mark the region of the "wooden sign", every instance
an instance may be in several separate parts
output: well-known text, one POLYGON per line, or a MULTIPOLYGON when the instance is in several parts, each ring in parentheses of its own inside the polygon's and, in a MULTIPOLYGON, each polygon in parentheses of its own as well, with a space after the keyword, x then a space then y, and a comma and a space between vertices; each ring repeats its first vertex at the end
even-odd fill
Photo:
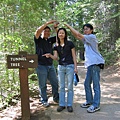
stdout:
POLYGON ((38 63, 38 56, 36 55, 8 55, 7 58, 7 66, 9 69, 18 68, 33 68, 37 67, 38 63))
POLYGON ((22 120, 30 120, 30 112, 29 97, 29 93, 28 78, 28 68, 34 68, 38 66, 38 56, 36 55, 28 55, 27 52, 21 51, 20 50, 19 55, 8 55, 7 58, 7 65, 8 69, 12 69, 19 68, 19 73, 20 83, 21 103, 21 104, 22 120))

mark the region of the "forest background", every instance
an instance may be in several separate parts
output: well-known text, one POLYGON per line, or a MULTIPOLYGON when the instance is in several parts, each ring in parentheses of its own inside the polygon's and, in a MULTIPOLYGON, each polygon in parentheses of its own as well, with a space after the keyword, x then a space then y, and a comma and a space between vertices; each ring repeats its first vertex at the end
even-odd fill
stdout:
MULTIPOLYGON (((20 97, 19 69, 8 69, 6 65, 6 59, 7 55, 11 55, 18 54, 19 51, 25 51, 29 54, 35 54, 35 48, 33 38, 35 31, 39 26, 43 24, 49 20, 56 20, 60 22, 60 27, 64 27, 62 23, 66 22, 72 26, 79 31, 82 32, 82 28, 83 24, 87 23, 91 23, 94 27, 95 32, 99 42, 99 50, 105 59, 106 63, 105 66, 116 65, 120 66, 120 62, 118 62, 120 59, 120 4, 120 0, 48 0, 1 0, 0 5, 0 110, 1 110, 12 104, 16 104, 20 97)), ((83 45, 80 41, 75 38, 71 34, 69 30, 67 30, 69 35, 70 40, 74 42, 76 48, 77 60, 80 63, 84 50, 83 45)), ((29 89, 31 94, 36 91, 37 82, 36 77, 35 69, 29 69, 29 89)), ((53 29, 52 35, 55 35, 55 30, 54 32, 53 26, 49 26, 53 29)), ((55 66, 57 65, 57 62, 54 62, 55 66)))

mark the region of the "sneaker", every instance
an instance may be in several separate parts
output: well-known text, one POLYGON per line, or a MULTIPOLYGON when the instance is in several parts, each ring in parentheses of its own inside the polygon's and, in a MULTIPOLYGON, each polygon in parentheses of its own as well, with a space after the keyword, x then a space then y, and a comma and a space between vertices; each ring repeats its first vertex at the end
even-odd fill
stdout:
POLYGON ((87 110, 87 112, 92 113, 96 112, 96 111, 100 110, 100 107, 94 107, 92 104, 87 110))
POLYGON ((65 106, 60 106, 57 108, 57 112, 60 112, 65 109, 65 106))
POLYGON ((69 112, 73 112, 73 107, 71 106, 67 106, 68 113, 69 112))
POLYGON ((82 108, 87 108, 91 106, 91 104, 86 102, 82 104, 81 105, 82 108))
POLYGON ((48 102, 44 102, 41 104, 45 107, 49 107, 49 103, 48 102))

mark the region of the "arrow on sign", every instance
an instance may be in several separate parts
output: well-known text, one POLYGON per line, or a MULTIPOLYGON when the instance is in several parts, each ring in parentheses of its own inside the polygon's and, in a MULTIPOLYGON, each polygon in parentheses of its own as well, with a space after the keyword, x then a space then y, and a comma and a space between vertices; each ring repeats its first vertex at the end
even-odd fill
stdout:
POLYGON ((34 63, 34 60, 31 60, 28 62, 33 63, 34 63))

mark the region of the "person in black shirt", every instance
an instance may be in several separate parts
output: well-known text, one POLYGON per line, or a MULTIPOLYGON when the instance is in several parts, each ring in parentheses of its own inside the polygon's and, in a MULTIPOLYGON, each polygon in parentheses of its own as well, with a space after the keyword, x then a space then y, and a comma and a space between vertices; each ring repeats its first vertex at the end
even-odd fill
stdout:
MULTIPOLYGON (((55 44, 56 40, 56 36, 52 37, 48 37, 50 36, 50 31, 51 31, 50 27, 46 26, 49 24, 52 24, 56 22, 55 20, 52 20, 44 24, 37 29, 35 33, 34 38, 36 53, 38 56, 38 67, 36 68, 37 74, 39 81, 38 79, 39 85, 39 87, 41 99, 40 99, 44 107, 48 107, 49 106, 47 94, 46 91, 47 87, 46 83, 48 79, 49 80, 52 87, 53 100, 56 102, 59 102, 58 84, 58 80, 57 78, 56 71, 53 65, 53 60, 51 58, 47 58, 43 56, 42 55, 46 53, 51 53, 52 55, 52 47, 54 42, 55 44)), ((57 24, 54 24, 54 27, 57 27, 57 24)))
POLYGON ((50 54, 47 54, 49 53, 42 55, 45 56, 48 58, 51 58, 59 61, 58 69, 58 73, 59 87, 59 105, 57 109, 58 112, 60 112, 65 109, 66 104, 65 99, 65 83, 67 83, 67 108, 68 112, 73 112, 73 106, 72 108, 73 102, 73 81, 74 71, 75 73, 79 72, 77 70, 77 64, 76 60, 75 47, 72 41, 68 41, 67 38, 67 32, 65 28, 59 28, 57 32, 57 40, 58 42, 54 48, 54 55, 50 54), (65 75, 66 77, 68 79, 65 79, 65 75), (58 59, 59 56, 59 60, 58 59))

